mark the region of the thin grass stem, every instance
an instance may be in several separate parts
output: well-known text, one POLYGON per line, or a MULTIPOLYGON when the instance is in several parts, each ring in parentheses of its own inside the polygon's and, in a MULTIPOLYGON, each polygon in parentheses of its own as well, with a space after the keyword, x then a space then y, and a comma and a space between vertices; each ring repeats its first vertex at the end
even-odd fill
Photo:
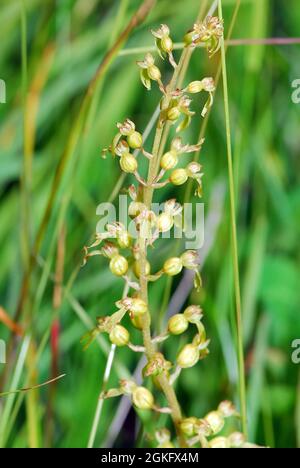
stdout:
MULTIPOLYGON (((223 86, 224 98, 225 120, 227 148, 228 171, 230 198, 231 231, 232 239, 232 248, 234 275, 235 296, 236 308, 236 319, 237 333, 238 349, 237 349, 239 368, 239 388, 242 420, 243 432, 247 438, 248 432, 247 413, 246 390, 246 385, 243 338, 243 333, 240 282, 239 265, 237 232, 235 190, 233 164, 232 150, 231 129, 228 88, 227 71, 225 45, 224 39, 221 40, 221 51, 223 86)), ((223 20, 222 0, 219 0, 218 10, 220 19, 223 20)))

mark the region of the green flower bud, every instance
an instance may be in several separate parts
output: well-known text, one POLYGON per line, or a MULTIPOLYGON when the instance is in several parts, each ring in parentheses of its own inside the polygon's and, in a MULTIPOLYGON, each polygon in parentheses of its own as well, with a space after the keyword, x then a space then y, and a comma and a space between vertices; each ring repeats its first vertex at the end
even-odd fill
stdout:
POLYGON ((130 247, 132 240, 130 235, 128 231, 124 230, 117 232, 117 241, 120 248, 124 249, 130 247))
POLYGON ((162 213, 158 216, 157 221, 157 226, 159 231, 162 232, 167 232, 171 230, 174 224, 174 217, 167 213, 162 213))
POLYGON ((162 158, 161 161, 161 168, 166 171, 175 168, 178 163, 178 157, 175 151, 170 151, 166 153, 165 153, 162 158))
POLYGON ((168 275, 169 276, 174 276, 180 273, 181 272, 183 267, 181 259, 176 257, 172 257, 165 262, 163 268, 164 273, 168 275))
POLYGON ((178 186, 182 185, 188 180, 188 176, 186 170, 182 168, 178 169, 173 170, 170 176, 170 182, 174 185, 178 186))
POLYGON ((210 412, 205 418, 205 419, 211 427, 213 434, 218 434, 224 427, 225 423, 224 418, 219 411, 212 411, 214 412, 210 412))
POLYGON ((173 48, 173 43, 172 39, 168 36, 164 36, 161 40, 160 43, 162 51, 163 51, 169 54, 170 53, 172 52, 173 48))
POLYGON ((154 398, 152 394, 149 390, 144 387, 137 387, 133 392, 132 397, 133 400, 133 404, 139 409, 144 410, 148 410, 152 408, 154 404, 154 398))
POLYGON ((129 153, 123 153, 120 159, 120 165, 122 170, 126 173, 134 173, 137 169, 138 165, 137 161, 135 157, 129 153))
POLYGON ((154 81, 159 81, 161 78, 161 73, 158 67, 154 65, 153 65, 148 68, 148 74, 150 79, 154 81))
POLYGON ((127 141, 129 145, 132 149, 137 149, 141 148, 143 144, 143 140, 142 136, 139 132, 135 131, 127 137, 127 141))
POLYGON ((199 264, 198 254, 197 251, 193 250, 188 250, 181 255, 181 259, 184 267, 188 269, 192 269, 192 270, 197 268, 199 264))
MULTIPOLYGON (((133 269, 134 273, 137 278, 140 278, 141 274, 141 269, 140 262, 136 261, 133 265, 133 269)), ((145 272, 146 276, 150 275, 151 270, 151 266, 149 262, 150 261, 147 261, 145 267, 145 272)))
POLYGON ((142 330, 143 326, 142 325, 142 316, 138 315, 136 316, 133 314, 130 315, 131 322, 134 327, 139 330, 142 330))
POLYGON ((219 437, 212 439, 209 443, 209 448, 216 449, 226 449, 230 448, 230 444, 228 439, 224 437, 219 437))
POLYGON ((112 258, 109 266, 112 273, 117 276, 123 276, 127 273, 128 269, 128 263, 125 257, 124 257, 120 255, 116 255, 112 257, 112 258))
POLYGON ((139 298, 133 298, 132 301, 132 303, 129 309, 132 314, 136 317, 144 315, 147 312, 148 308, 147 303, 143 300, 139 298))
POLYGON ((190 94, 195 94, 200 92, 204 89, 202 81, 194 81, 190 83, 187 88, 187 92, 192 93, 190 94))
POLYGON ((181 431, 184 435, 188 437, 192 437, 196 435, 196 427, 198 420, 196 417, 188 417, 190 418, 186 418, 181 421, 180 426, 181 431))
POLYGON ((182 368, 190 368, 197 364, 198 363, 200 354, 198 349, 196 345, 190 344, 186 344, 183 348, 179 353, 177 357, 177 364, 182 368))
POLYGON ((121 347, 128 345, 130 338, 129 331, 128 333, 127 329, 120 325, 116 325, 113 329, 109 335, 109 338, 112 344, 115 344, 116 346, 121 347))
POLYGON ((187 330, 189 324, 187 320, 183 314, 177 314, 175 315, 169 319, 168 324, 168 330, 171 334, 175 335, 179 335, 183 333, 187 330))
POLYGON ((138 316, 144 315, 147 311, 148 307, 145 301, 139 298, 135 297, 134 298, 130 297, 126 297, 121 300, 116 302, 117 307, 122 310, 129 311, 129 313, 138 316))

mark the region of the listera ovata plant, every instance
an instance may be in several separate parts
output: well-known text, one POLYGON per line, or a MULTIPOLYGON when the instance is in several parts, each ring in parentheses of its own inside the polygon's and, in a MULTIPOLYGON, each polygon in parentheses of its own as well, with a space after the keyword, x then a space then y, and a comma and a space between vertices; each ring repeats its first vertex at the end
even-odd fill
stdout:
MULTIPOLYGON (((152 152, 145 150, 142 134, 137 131, 135 123, 128 119, 123 123, 117 124, 117 132, 110 147, 105 151, 118 158, 122 171, 133 176, 136 182, 129 187, 128 192, 131 199, 127 215, 134 221, 137 238, 133 238, 123 224, 116 222, 107 225, 105 232, 96 234, 95 242, 85 249, 84 265, 91 256, 102 255, 108 259, 111 273, 124 280, 126 295, 116 303, 116 311, 112 315, 99 317, 95 328, 85 338, 87 347, 98 333, 106 333, 111 343, 118 347, 128 346, 132 351, 144 353, 148 361, 142 373, 144 379, 152 378, 157 389, 165 395, 166 407, 160 407, 156 402, 153 393, 144 386, 139 386, 132 380, 121 380, 119 386, 102 393, 101 398, 105 399, 125 395, 130 398, 134 407, 140 410, 169 414, 173 421, 176 435, 175 441, 167 427, 159 429, 154 435, 157 447, 240 447, 249 446, 242 433, 234 433, 227 437, 219 437, 227 418, 238 416, 231 402, 222 402, 218 408, 201 419, 197 417, 184 417, 174 389, 174 383, 182 371, 196 365, 209 354, 209 343, 204 326, 202 309, 197 305, 190 305, 181 313, 174 315, 169 319, 165 332, 157 336, 151 335, 156 326, 152 324, 153 315, 149 299, 149 285, 165 275, 172 277, 181 273, 184 268, 195 272, 195 288, 202 288, 197 251, 186 250, 180 256, 165 259, 159 272, 152 273, 149 258, 149 247, 155 247, 155 243, 161 234, 168 232, 173 228, 182 211, 182 206, 173 199, 166 201, 162 213, 156 214, 151 208, 154 191, 168 185, 181 186, 190 179, 196 183, 196 193, 200 198, 202 194, 202 167, 197 161, 191 162, 185 167, 179 167, 182 154, 200 152, 204 139, 193 145, 185 143, 180 135, 190 124, 195 113, 191 108, 193 94, 208 93, 208 98, 201 113, 203 117, 212 105, 215 86, 213 78, 207 78, 189 83, 183 90, 176 87, 180 69, 173 54, 173 43, 168 26, 162 25, 157 31, 152 31, 160 57, 169 61, 174 70, 171 82, 165 85, 159 68, 152 54, 148 53, 142 61, 137 62, 142 83, 149 91, 155 82, 162 94, 152 152), (163 353, 163 344, 171 335, 179 336, 192 327, 196 332, 191 342, 178 349, 176 363, 171 363, 163 353), (121 323, 127 313, 130 318, 132 325, 141 331, 141 344, 135 345, 130 341, 130 331, 121 323), (163 135, 168 125, 177 127, 168 151, 164 151, 163 135), (147 177, 143 177, 139 170, 137 153, 149 161, 147 177)), ((195 25, 184 37, 185 48, 192 51, 199 46, 205 46, 210 56, 218 52, 223 34, 223 23, 216 17, 208 17, 205 21, 195 25)))

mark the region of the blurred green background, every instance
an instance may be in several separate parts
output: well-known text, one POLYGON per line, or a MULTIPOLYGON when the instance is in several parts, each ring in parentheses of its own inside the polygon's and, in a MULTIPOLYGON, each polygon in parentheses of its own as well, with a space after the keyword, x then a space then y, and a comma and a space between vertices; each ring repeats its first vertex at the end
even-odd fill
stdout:
MULTIPOLYGON (((81 270, 82 249, 94 233, 97 221, 96 206, 110 198, 119 178, 119 164, 115 161, 101 159, 101 150, 111 142, 117 122, 130 116, 143 131, 158 103, 159 91, 147 92, 140 83, 135 61, 142 58, 143 54, 115 55, 94 93, 78 140, 78 115, 83 96, 99 64, 141 3, 137 0, 0 0, 0 78, 6 82, 6 103, 0 104, 0 237, 1 253, 0 276, 0 338, 7 342, 7 365, 0 364, 0 392, 37 384, 63 373, 65 377, 52 386, 0 399, 0 443, 2 447, 86 447, 103 377, 109 343, 105 337, 83 353, 80 337, 95 324, 96 316, 112 312, 122 290, 122 284, 111 275, 104 259, 93 259, 81 270), (21 287, 24 277, 31 278, 22 299, 21 287), (63 283, 61 292, 57 283, 63 268, 63 283), (51 191, 55 194, 44 215, 51 191), (22 327, 22 336, 16 336, 17 327, 22 327)), ((236 186, 238 193, 238 228, 247 379, 250 441, 273 447, 300 447, 300 367, 291 361, 293 340, 300 338, 299 250, 300 218, 300 184, 299 139, 300 105, 292 102, 292 82, 299 77, 299 45, 251 45, 251 38, 299 37, 300 11, 297 0, 242 0, 232 37, 236 39, 249 39, 247 44, 228 48, 227 58, 236 186)), ((218 196, 217 224, 205 236, 211 243, 203 268, 204 287, 200 294, 193 292, 188 301, 201 304, 205 313, 205 323, 211 343, 209 358, 183 373, 178 385, 178 392, 185 414, 202 416, 216 407, 221 400, 230 399, 238 403, 233 284, 231 264, 229 210, 223 94, 220 85, 205 134, 206 142, 200 158, 204 168, 204 201, 207 216, 217 209, 211 196, 218 196)), ((143 24, 134 29, 122 47, 128 48, 154 45, 149 30, 164 22, 170 26, 173 39, 180 42, 185 32, 193 25, 203 0, 159 0, 143 24)), ((117 399, 105 403, 96 438, 96 447, 112 441, 119 447, 134 447, 139 426, 132 409, 124 423, 113 422, 119 403, 117 399)), ((220 55, 209 60, 203 50, 196 50, 184 82, 216 75, 220 55)), ((135 371, 139 356, 123 349, 118 350, 109 385, 115 386, 119 377, 135 371)), ((161 280, 152 289, 152 308, 158 322, 162 300, 168 303, 166 284, 161 280)), ((160 267, 161 259, 171 254, 175 244, 162 242, 152 254, 153 270, 160 267)), ((236 1, 224 0, 225 30, 227 34, 236 1)), ((197 141, 201 122, 199 117, 183 136, 192 143, 197 141)), ((167 190, 160 196, 184 200, 184 190, 167 190)), ((166 354, 172 359, 179 343, 169 340, 166 354)), ((166 80, 171 67, 160 62, 166 80)), ((176 292, 176 279, 170 293, 176 292)), ((132 341, 139 342, 137 331, 132 341)))

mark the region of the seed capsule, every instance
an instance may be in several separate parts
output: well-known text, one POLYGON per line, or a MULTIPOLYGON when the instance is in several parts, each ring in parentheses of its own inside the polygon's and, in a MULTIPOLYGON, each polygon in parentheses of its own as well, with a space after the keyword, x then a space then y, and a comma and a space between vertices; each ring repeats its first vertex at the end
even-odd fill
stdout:
POLYGON ((124 257, 120 255, 116 255, 111 259, 109 266, 112 273, 117 276, 122 276, 126 274, 128 270, 128 263, 125 257, 124 257))
POLYGON ((161 43, 161 48, 164 52, 169 53, 171 53, 173 49, 173 43, 172 39, 168 36, 164 36, 161 40, 160 45, 161 43))
POLYGON ((182 168, 178 169, 176 169, 171 173, 170 178, 170 182, 174 185, 178 186, 182 185, 187 181, 188 177, 186 170, 182 168))
POLYGON ((191 344, 187 344, 183 348, 179 353, 177 357, 177 364, 182 368, 190 368, 194 366, 199 360, 199 358, 200 354, 198 349, 195 345, 191 344))
POLYGON ((179 335, 183 333, 187 330, 189 324, 187 320, 183 314, 177 314, 175 315, 169 319, 168 324, 168 330, 171 334, 175 335, 179 335))
POLYGON ((196 417, 190 417, 182 420, 180 424, 180 428, 183 434, 188 437, 192 437, 196 435, 196 426, 198 421, 196 417))
POLYGON ((217 411, 213 411, 206 416, 205 419, 207 421, 211 428, 213 433, 216 434, 218 434, 223 428, 225 424, 224 417, 217 411))
POLYGON ((147 312, 148 308, 148 307, 145 301, 139 298, 133 298, 132 301, 132 303, 129 310, 133 313, 134 317, 142 316, 143 315, 147 312))
MULTIPOLYGON (((141 269, 140 262, 136 261, 133 266, 133 271, 137 278, 140 278, 141 274, 141 269)), ((145 267, 145 273, 147 277, 150 274, 151 270, 151 266, 149 262, 147 260, 145 267)))
POLYGON ((148 74, 150 79, 155 81, 159 81, 161 78, 161 73, 158 67, 154 65, 153 65, 148 68, 148 74))
POLYGON ((139 409, 143 410, 147 410, 152 408, 154 404, 154 398, 152 394, 149 390, 144 387, 137 387, 133 392, 132 399, 133 397, 133 404, 139 409))
POLYGON ((127 329, 120 325, 116 325, 113 329, 109 335, 109 338, 111 342, 112 343, 119 347, 122 347, 128 345, 130 338, 129 331, 128 333, 127 329))
POLYGON ((188 85, 187 90, 189 93, 194 94, 201 92, 204 89, 202 81, 193 81, 188 85))
POLYGON ((174 276, 180 273, 181 272, 183 267, 181 259, 176 257, 175 257, 168 259, 164 264, 163 269, 164 273, 168 275, 169 276, 174 276))
POLYGON ((174 224, 174 220, 172 216, 170 214, 166 213, 162 213, 158 216, 157 221, 157 226, 159 231, 162 232, 167 232, 171 230, 174 224))
POLYGON ((133 313, 130 317, 132 325, 137 329, 140 330, 142 330, 142 316, 135 316, 133 313))
POLYGON ((129 145, 132 149, 137 149, 141 148, 143 144, 143 140, 142 136, 139 132, 135 131, 127 137, 127 141, 129 145))
POLYGON ((177 154, 173 151, 168 151, 170 152, 165 153, 162 158, 161 161, 161 168, 166 171, 175 168, 178 163, 178 158, 177 154))
POLYGON ((128 232, 128 231, 123 230, 117 233, 117 241, 120 248, 124 249, 130 247, 132 241, 131 237, 128 232))
POLYGON ((129 153, 125 153, 121 156, 120 161, 120 165, 122 170, 127 173, 134 173, 137 169, 138 165, 137 161, 135 157, 129 153))

